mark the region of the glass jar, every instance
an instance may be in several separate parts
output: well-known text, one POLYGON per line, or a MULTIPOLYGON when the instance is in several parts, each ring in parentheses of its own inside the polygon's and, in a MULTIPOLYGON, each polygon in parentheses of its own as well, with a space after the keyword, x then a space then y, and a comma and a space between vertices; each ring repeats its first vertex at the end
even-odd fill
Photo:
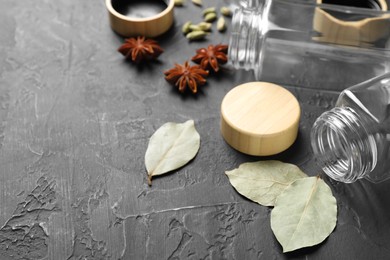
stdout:
POLYGON ((232 9, 233 10, 240 7, 245 8, 257 8, 257 7, 262 5, 264 1, 265 0, 223 0, 224 4, 225 5, 231 7, 232 9))
MULTIPOLYGON (((390 51, 390 13, 383 10, 327 4, 316 4, 316 0, 266 0, 258 2, 257 8, 239 8, 234 11, 232 22, 232 30, 230 39, 228 56, 231 64, 238 69, 254 70, 256 79, 285 85, 336 90, 345 88, 389 71, 390 51)), ((383 4, 381 8, 387 10, 387 5, 383 4)))
POLYGON ((311 133, 311 143, 316 160, 326 174, 335 180, 348 183, 353 182, 361 178, 365 178, 373 182, 379 182, 390 178, 390 73, 374 78, 346 89, 341 93, 334 108, 322 114, 314 123, 311 133))

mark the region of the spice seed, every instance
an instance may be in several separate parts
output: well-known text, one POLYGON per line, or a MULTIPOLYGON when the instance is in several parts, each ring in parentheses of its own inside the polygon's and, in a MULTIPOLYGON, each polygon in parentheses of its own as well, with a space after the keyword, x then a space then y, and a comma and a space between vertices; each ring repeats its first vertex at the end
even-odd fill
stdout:
POLYGON ((174 0, 174 5, 177 6, 183 6, 184 4, 184 0, 174 0))
POLYGON ((202 31, 195 31, 188 33, 186 36, 187 39, 192 40, 201 40, 205 38, 207 34, 206 32, 202 31))
POLYGON ((216 8, 214 7, 211 7, 204 9, 202 13, 203 15, 204 16, 205 16, 209 13, 216 13, 216 8))
POLYGON ((199 25, 192 25, 189 27, 191 31, 203 31, 202 27, 201 29, 199 25))
POLYGON ((209 13, 205 15, 204 20, 206 22, 212 22, 216 20, 217 18, 217 17, 216 13, 209 13))
POLYGON ((192 0, 192 1, 195 5, 202 6, 202 0, 192 0))
POLYGON ((193 22, 189 21, 185 23, 184 24, 182 27, 182 32, 185 34, 189 33, 191 30, 192 23, 193 22))
POLYGON ((217 23, 217 30, 220 32, 222 32, 226 30, 226 23, 224 17, 221 16, 218 20, 217 23))
POLYGON ((225 6, 221 7, 220 10, 221 14, 228 17, 232 16, 232 12, 230 8, 225 6))
POLYGON ((204 31, 211 31, 212 25, 211 23, 204 22, 200 22, 198 25, 199 28, 204 31))

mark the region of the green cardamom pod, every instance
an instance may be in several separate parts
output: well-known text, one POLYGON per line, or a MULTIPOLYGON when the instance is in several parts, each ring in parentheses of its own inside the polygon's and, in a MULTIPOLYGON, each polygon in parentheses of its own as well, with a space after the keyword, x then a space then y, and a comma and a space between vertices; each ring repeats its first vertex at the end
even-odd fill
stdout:
POLYGON ((212 25, 211 23, 204 22, 200 22, 198 25, 199 28, 204 31, 211 31, 212 25))
POLYGON ((192 1, 195 5, 202 6, 202 0, 192 0, 192 1))
POLYGON ((226 24, 225 20, 222 16, 218 19, 217 24, 217 30, 220 32, 222 32, 226 30, 226 24))
POLYGON ((209 13, 204 16, 204 21, 207 22, 212 22, 216 20, 217 18, 217 17, 216 13, 209 13))
POLYGON ((203 29, 198 25, 190 25, 189 29, 192 31, 203 31, 203 29))
POLYGON ((187 39, 192 40, 201 40, 205 38, 207 34, 206 32, 202 31, 193 31, 189 33, 186 36, 187 39))
POLYGON ((210 7, 203 10, 203 16, 205 16, 209 13, 216 13, 216 8, 214 7, 210 7))
POLYGON ((184 4, 184 0, 174 0, 174 6, 183 6, 184 4))
POLYGON ((232 17, 232 10, 228 7, 224 6, 220 8, 220 11, 222 15, 230 17, 231 15, 232 17))
POLYGON ((191 33, 191 29, 192 23, 193 22, 189 21, 185 23, 184 23, 182 27, 182 32, 185 34, 189 33, 190 31, 191 33))

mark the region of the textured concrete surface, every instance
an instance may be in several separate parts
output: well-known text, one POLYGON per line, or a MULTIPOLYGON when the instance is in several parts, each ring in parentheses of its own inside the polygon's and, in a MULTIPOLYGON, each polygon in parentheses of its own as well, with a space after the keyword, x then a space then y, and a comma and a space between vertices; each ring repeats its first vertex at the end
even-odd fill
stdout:
MULTIPOLYGON (((200 10, 188 1, 185 7, 176 9, 174 26, 169 33, 158 39, 165 51, 158 61, 147 66, 138 67, 126 62, 116 50, 124 40, 110 30, 103 0, 36 0, 0 1, 0 245, 0 259, 51 259, 55 260, 98 259, 357 259, 390 259, 390 182, 375 185, 362 180, 349 186, 328 180, 338 201, 339 210, 337 227, 327 240, 321 245, 287 254, 283 253, 270 228, 270 208, 260 206, 240 196, 229 183, 223 171, 235 168, 242 162, 273 158, 297 164, 310 175, 317 175, 320 171, 315 165, 309 145, 309 132, 314 119, 321 113, 334 105, 339 92, 295 87, 289 88, 299 100, 302 108, 302 117, 298 139, 291 149, 274 157, 258 158, 243 155, 230 148, 223 140, 219 132, 219 106, 224 95, 235 85, 253 80, 252 74, 227 69, 220 74, 209 77, 208 83, 196 97, 189 95, 181 96, 164 80, 162 72, 177 62, 182 63, 194 54, 195 50, 208 44, 228 43, 229 31, 224 34, 214 32, 207 41, 190 43, 181 35, 181 25, 191 17, 200 17, 200 10), (196 158, 188 165, 170 174, 153 179, 153 187, 148 187, 143 159, 149 138, 159 126, 168 121, 182 122, 193 118, 201 137, 201 148, 196 158)), ((209 0, 206 6, 222 6, 223 1, 209 0)))

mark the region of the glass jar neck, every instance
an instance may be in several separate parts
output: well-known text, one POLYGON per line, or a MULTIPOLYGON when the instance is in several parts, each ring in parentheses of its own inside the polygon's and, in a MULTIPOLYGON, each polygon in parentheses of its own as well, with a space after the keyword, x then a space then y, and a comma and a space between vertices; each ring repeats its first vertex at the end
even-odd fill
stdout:
POLYGON ((265 14, 264 10, 265 10, 264 6, 259 6, 255 8, 237 8, 234 12, 232 22, 232 29, 229 46, 228 54, 230 63, 237 69, 243 69, 248 70, 255 69, 260 66, 261 60, 264 37, 266 29, 266 23, 264 20, 265 14))
POLYGON ((348 183, 353 182, 367 175, 375 167, 377 158, 377 147, 374 138, 368 132, 367 126, 363 118, 350 107, 337 107, 323 114, 315 121, 311 134, 311 143, 317 162, 328 176, 338 181, 348 183))
POLYGON ((261 5, 261 1, 259 0, 238 0, 238 6, 240 6, 246 8, 259 7, 257 6, 261 5))

